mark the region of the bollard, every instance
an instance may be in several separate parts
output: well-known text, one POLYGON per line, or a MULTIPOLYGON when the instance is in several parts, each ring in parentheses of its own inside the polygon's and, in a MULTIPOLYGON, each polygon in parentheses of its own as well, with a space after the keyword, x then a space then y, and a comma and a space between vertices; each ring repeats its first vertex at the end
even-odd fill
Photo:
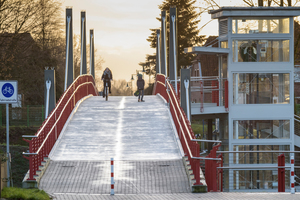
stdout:
POLYGON ((114 162, 112 157, 111 159, 111 194, 109 195, 114 195, 114 162))
POLYGON ((294 176, 294 156, 291 156, 291 173, 290 171, 291 175, 290 179, 291 185, 291 194, 295 194, 295 189, 294 185, 295 187, 294 181, 295 183, 294 176))

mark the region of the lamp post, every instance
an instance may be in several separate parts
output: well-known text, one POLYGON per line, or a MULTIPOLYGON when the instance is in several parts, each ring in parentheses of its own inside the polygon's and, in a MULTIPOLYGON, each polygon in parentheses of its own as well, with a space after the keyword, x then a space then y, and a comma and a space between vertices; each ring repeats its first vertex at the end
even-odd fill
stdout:
POLYGON ((127 89, 129 86, 131 90, 130 89, 131 93, 131 96, 133 94, 132 85, 132 81, 128 81, 130 82, 127 82, 127 87, 126 85, 127 89))
POLYGON ((134 81, 134 76, 136 76, 136 74, 131 74, 131 80, 130 78, 131 82, 131 86, 132 92, 133 94, 133 86, 132 81, 134 81))
POLYGON ((137 74, 138 76, 139 72, 143 72, 142 73, 144 79, 144 72, 145 74, 144 66, 143 64, 143 70, 136 70, 136 76, 137 74))

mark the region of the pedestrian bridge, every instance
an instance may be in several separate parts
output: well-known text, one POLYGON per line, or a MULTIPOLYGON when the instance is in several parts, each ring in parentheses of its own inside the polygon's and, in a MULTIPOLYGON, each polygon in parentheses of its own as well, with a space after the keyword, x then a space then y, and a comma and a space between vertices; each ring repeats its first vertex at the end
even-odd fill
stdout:
POLYGON ((40 182, 39 188, 51 194, 62 193, 110 194, 110 159, 114 157, 115 181, 115 194, 166 193, 185 193, 190 192, 188 180, 182 160, 183 155, 180 142, 178 144, 178 138, 173 129, 173 125, 166 105, 162 98, 155 95, 145 97, 146 102, 137 102, 137 97, 125 97, 111 96, 107 102, 101 96, 91 96, 87 98, 79 105, 75 109, 71 115, 69 121, 65 126, 49 156, 50 163, 40 182))
POLYGON ((199 146, 192 131, 191 127, 181 107, 171 85, 165 79, 163 75, 158 76, 154 91, 157 95, 145 96, 145 102, 138 102, 136 97, 132 96, 121 97, 117 96, 110 96, 108 101, 99 96, 91 75, 82 75, 77 78, 68 88, 62 96, 54 109, 34 136, 23 136, 25 141, 29 142, 29 152, 23 153, 25 158, 29 160, 30 168, 23 182, 25 187, 38 187, 53 195, 64 193, 99 194, 109 194, 111 189, 111 181, 110 158, 114 159, 115 167, 115 184, 114 189, 116 194, 146 194, 189 193, 199 191, 206 191, 206 185, 204 179, 200 180, 199 146), (167 87, 169 87, 168 91, 173 93, 167 93, 167 87))

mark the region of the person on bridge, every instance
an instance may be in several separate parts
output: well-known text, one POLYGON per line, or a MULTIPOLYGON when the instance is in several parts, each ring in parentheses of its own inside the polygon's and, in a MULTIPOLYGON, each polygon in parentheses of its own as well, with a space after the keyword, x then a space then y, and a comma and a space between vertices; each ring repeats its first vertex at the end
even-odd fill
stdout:
POLYGON ((108 83, 109 91, 110 94, 111 92, 111 86, 112 74, 111 70, 107 67, 106 68, 104 71, 102 76, 103 84, 104 88, 103 86, 103 97, 105 97, 104 94, 105 94, 104 91, 106 83, 108 83))
POLYGON ((144 87, 145 83, 143 79, 141 74, 138 74, 137 87, 139 92, 138 101, 139 102, 144 102, 143 98, 144 94, 144 87), (140 100, 140 95, 142 95, 142 96, 140 100))

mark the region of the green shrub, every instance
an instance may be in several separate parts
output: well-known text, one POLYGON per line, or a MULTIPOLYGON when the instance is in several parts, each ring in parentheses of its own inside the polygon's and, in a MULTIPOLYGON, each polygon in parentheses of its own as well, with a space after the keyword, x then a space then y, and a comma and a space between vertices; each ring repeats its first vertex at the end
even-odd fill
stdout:
MULTIPOLYGON (((29 160, 25 159, 23 156, 22 152, 26 152, 28 148, 29 147, 18 146, 10 145, 10 150, 12 162, 11 164, 12 170, 13 187, 22 187, 22 181, 25 175, 29 169, 29 160)), ((1 149, 4 153, 6 150, 6 145, 1 145, 0 143, 0 151, 1 149)))
POLYGON ((7 187, 2 190, 1 197, 4 198, 12 200, 17 200, 21 199, 28 200, 50 200, 50 199, 47 193, 42 190, 34 189, 28 189, 16 188, 12 187, 8 188, 7 187))

